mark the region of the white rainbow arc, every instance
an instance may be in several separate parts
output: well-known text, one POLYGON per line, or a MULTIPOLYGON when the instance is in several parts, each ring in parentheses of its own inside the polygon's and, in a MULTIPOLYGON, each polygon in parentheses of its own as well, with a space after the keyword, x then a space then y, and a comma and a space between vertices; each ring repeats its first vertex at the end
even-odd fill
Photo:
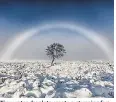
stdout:
POLYGON ((57 23, 53 24, 47 24, 35 27, 28 30, 19 34, 7 45, 4 51, 4 52, 1 57, 0 60, 11 60, 13 55, 17 49, 18 48, 27 40, 31 37, 38 33, 39 35, 40 31, 45 30, 56 28, 58 28, 69 29, 69 30, 77 32, 81 34, 87 38, 99 47, 105 54, 108 58, 109 60, 113 60, 113 50, 111 46, 110 45, 110 44, 106 38, 91 30, 85 28, 78 25, 71 24, 65 23, 57 23))

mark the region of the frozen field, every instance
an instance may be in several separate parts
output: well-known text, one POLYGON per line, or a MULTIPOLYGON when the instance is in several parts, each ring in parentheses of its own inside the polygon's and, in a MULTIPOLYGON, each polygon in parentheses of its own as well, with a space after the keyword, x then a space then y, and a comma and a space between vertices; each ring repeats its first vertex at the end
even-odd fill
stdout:
POLYGON ((0 97, 3 98, 3 97, 8 98, 27 98, 25 97, 32 98, 60 98, 82 98, 98 97, 113 98, 114 96, 114 66, 113 62, 105 61, 61 61, 57 62, 54 66, 50 66, 50 62, 46 61, 20 61, 14 62, 0 62, 0 97))

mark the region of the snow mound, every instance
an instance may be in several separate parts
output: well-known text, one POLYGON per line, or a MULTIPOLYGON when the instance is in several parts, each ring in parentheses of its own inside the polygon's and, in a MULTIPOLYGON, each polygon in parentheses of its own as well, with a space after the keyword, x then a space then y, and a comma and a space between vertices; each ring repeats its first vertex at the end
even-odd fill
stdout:
POLYGON ((46 61, 24 61, 18 62, 0 62, 0 97, 3 98, 54 98, 85 98, 96 97, 113 98, 114 96, 114 66, 113 62, 109 61, 60 61, 54 64, 54 66, 50 66, 50 62, 46 61))

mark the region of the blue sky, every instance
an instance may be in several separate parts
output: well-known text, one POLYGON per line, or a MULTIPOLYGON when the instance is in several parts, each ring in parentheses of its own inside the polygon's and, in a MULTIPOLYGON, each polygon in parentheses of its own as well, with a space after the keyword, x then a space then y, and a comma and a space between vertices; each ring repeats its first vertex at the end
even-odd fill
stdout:
MULTIPOLYGON (((33 26, 47 22, 56 22, 54 21, 66 22, 77 23, 86 27, 90 28, 95 31, 96 31, 106 37, 113 43, 113 37, 114 15, 113 0, 66 0, 50 0, 48 3, 48 0, 28 0, 28 3, 27 0, 1 0, 0 3, 0 29, 1 33, 0 34, 1 40, 1 44, 3 43, 7 43, 7 40, 17 33, 33 26)), ((64 32, 59 31, 60 35, 59 38, 64 32)), ((75 36, 74 35, 70 33, 71 36, 75 36)), ((58 34, 54 32, 55 31, 52 31, 56 34, 58 34)))
MULTIPOLYGON (((0 6, 0 18, 3 18, 11 22, 16 24, 20 24, 26 26, 33 24, 40 23, 48 21, 53 21, 58 20, 63 21, 78 22, 86 25, 95 29, 111 32, 113 31, 113 1, 111 0, 76 0, 76 2, 75 2, 72 0, 69 2, 63 2, 56 0, 53 2, 46 2, 46 0, 43 0, 43 2, 35 2, 32 0, 34 2, 22 2, 19 0, 21 2, 16 2, 17 0, 14 3, 12 0, 10 1, 12 2, 5 3, 1 3, 0 6), (72 1, 74 2, 70 2, 72 1), (58 2, 55 2, 56 1, 58 2)), ((64 1, 66 0, 62 0, 64 1)))

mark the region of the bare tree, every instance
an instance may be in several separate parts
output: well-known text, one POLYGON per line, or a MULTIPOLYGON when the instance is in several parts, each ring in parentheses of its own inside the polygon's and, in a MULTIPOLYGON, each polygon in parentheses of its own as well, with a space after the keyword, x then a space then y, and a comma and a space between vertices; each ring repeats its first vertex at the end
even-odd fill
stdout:
POLYGON ((52 59, 51 65, 53 65, 55 59, 57 58, 57 59, 61 57, 63 57, 66 52, 66 49, 65 51, 64 46, 58 43, 54 43, 49 46, 47 46, 46 52, 48 57, 49 55, 50 59, 51 57, 52 59))

